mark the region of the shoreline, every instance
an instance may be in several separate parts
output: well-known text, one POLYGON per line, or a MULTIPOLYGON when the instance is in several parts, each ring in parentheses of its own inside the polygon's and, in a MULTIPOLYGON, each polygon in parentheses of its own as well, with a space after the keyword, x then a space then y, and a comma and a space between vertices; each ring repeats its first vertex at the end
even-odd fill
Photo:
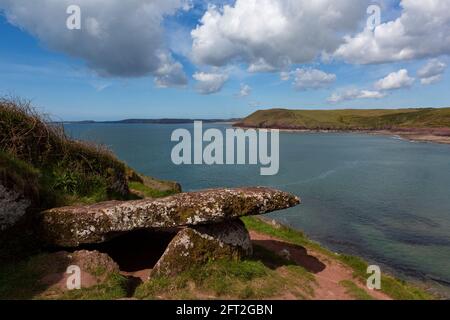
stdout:
POLYGON ((450 145, 450 136, 433 134, 434 129, 414 130, 416 129, 408 130, 353 130, 349 129, 341 130, 335 129, 331 130, 325 129, 290 129, 273 127, 269 127, 265 128, 261 127, 245 126, 237 124, 233 124, 233 127, 245 129, 258 129, 279 130, 280 132, 297 133, 355 133, 373 135, 388 136, 397 137, 401 139, 413 142, 429 143, 442 144, 450 145))

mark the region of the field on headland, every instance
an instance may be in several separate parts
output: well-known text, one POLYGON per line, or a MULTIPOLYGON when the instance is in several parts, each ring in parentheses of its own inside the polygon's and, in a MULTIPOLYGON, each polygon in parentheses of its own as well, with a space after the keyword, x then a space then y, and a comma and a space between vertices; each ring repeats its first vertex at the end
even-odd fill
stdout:
POLYGON ((351 109, 345 110, 293 110, 281 109, 261 110, 254 113, 239 122, 235 123, 236 127, 259 128, 264 128, 300 131, 356 131, 383 134, 394 134, 410 140, 444 143, 450 143, 450 108, 435 109, 429 108, 423 109, 384 109, 362 110, 351 109))

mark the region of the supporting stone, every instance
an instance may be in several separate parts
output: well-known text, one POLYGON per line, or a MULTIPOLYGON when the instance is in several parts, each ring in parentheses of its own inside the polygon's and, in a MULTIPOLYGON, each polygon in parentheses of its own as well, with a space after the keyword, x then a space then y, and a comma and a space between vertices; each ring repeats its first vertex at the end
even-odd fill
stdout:
POLYGON ((163 275, 167 276, 174 275, 180 272, 188 270, 194 266, 200 265, 215 260, 225 259, 237 260, 252 253, 252 247, 248 231, 240 220, 233 220, 228 222, 205 226, 201 226, 186 228, 180 231, 171 242, 163 255, 157 263, 150 276, 159 276, 163 275))

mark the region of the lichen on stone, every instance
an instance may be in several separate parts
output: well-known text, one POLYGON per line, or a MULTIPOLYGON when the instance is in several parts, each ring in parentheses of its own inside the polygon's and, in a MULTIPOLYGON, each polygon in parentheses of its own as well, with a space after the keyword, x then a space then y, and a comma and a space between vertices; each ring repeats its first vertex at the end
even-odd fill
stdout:
POLYGON ((6 230, 7 228, 11 227, 15 224, 26 214, 27 210, 31 204, 30 200, 26 199, 19 193, 13 190, 9 190, 5 188, 1 183, 0 185, 0 231, 6 230))
POLYGON ((219 223, 244 216, 262 214, 291 207, 301 203, 297 197, 288 193, 267 188, 237 188, 235 189, 214 189, 188 193, 183 193, 161 199, 147 199, 132 201, 112 201, 85 206, 75 206, 51 209, 41 213, 40 225, 41 233, 46 241, 54 245, 73 247, 80 244, 104 242, 121 233, 125 233, 139 229, 159 229, 219 223))

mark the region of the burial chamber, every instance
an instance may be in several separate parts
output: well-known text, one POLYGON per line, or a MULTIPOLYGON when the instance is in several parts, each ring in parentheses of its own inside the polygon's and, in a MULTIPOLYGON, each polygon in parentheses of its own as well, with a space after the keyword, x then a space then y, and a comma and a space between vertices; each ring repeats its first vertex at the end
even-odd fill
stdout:
POLYGON ((300 203, 300 199, 292 194, 268 188, 256 187, 247 188, 217 189, 183 193, 159 199, 147 199, 131 201, 110 201, 92 205, 55 208, 42 212, 38 219, 38 235, 49 246, 63 250, 95 250, 106 254, 116 262, 122 272, 131 274, 146 271, 149 275, 172 275, 187 269, 194 265, 217 259, 239 259, 252 253, 252 247, 248 231, 239 218, 244 216, 259 215, 295 206, 300 203))

